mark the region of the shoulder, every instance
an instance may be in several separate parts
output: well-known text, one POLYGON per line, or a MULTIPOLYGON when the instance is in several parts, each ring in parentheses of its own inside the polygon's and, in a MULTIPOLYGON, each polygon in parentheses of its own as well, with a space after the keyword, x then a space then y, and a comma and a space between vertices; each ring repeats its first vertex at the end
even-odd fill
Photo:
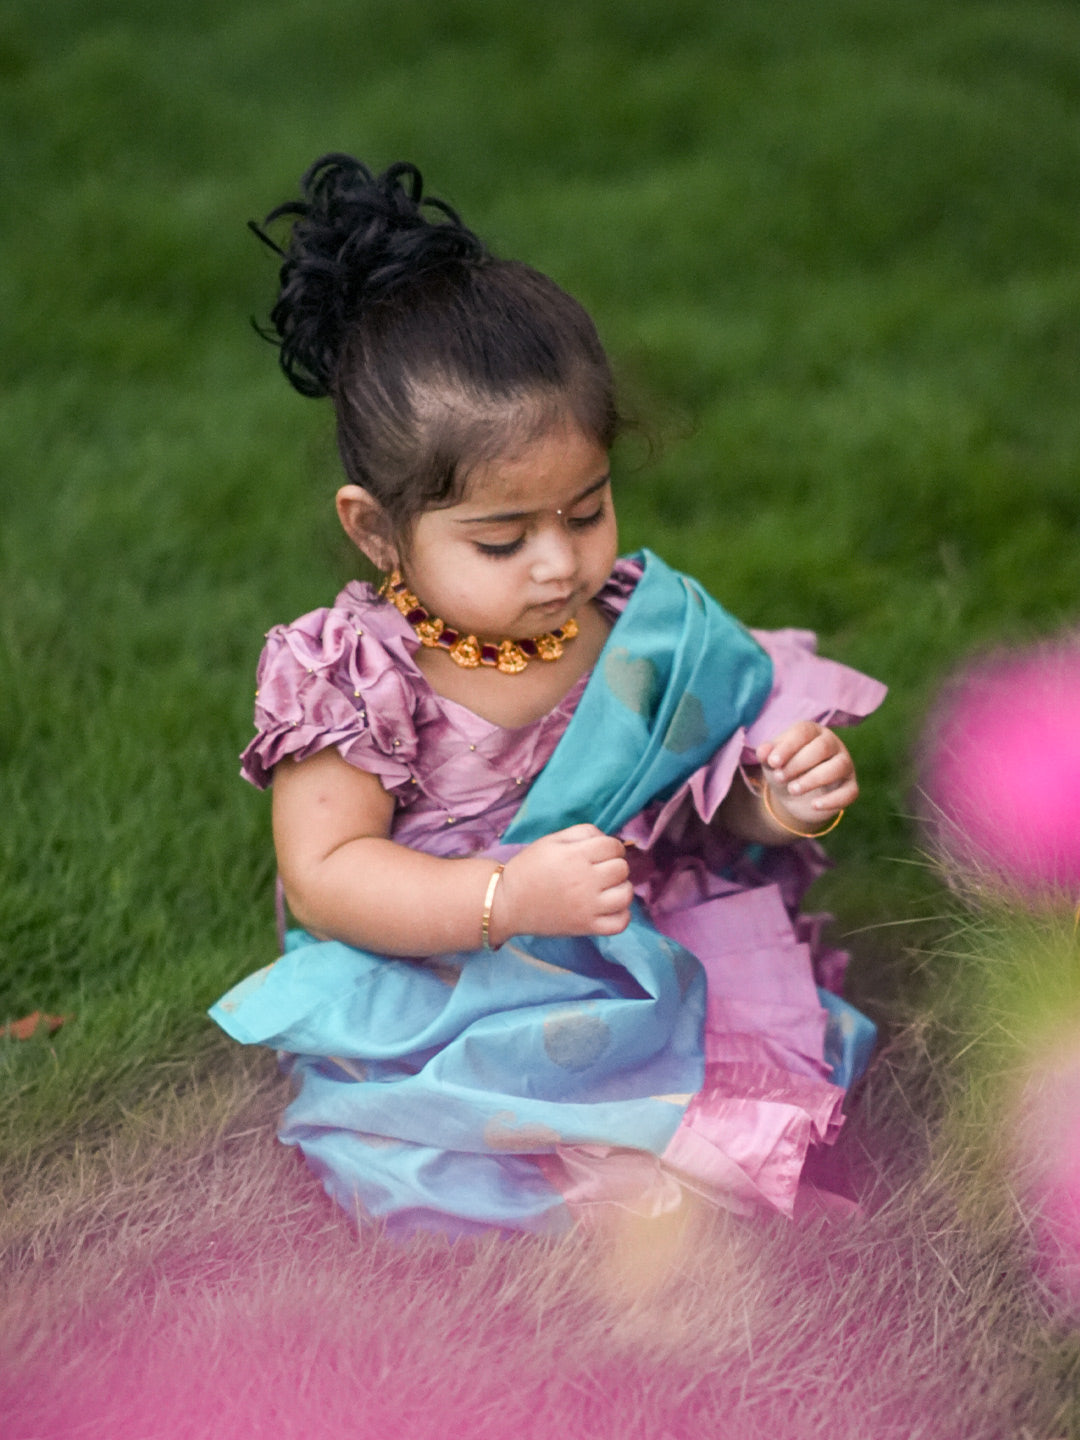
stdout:
POLYGON ((311 676, 336 685, 344 692, 366 688, 391 672, 414 673, 415 635, 393 608, 385 603, 369 583, 352 582, 338 595, 333 606, 317 608, 288 624, 276 625, 267 634, 258 667, 258 696, 265 705, 280 703, 311 687, 311 676))
POLYGON ((255 712, 256 736, 242 756, 244 776, 262 788, 269 784, 274 766, 286 756, 302 759, 332 745, 361 768, 380 768, 364 759, 385 750, 396 771, 414 749, 412 719, 421 683, 413 658, 417 639, 396 611, 382 600, 371 585, 354 581, 339 594, 333 606, 316 609, 287 624, 275 626, 267 634, 258 666, 255 712))

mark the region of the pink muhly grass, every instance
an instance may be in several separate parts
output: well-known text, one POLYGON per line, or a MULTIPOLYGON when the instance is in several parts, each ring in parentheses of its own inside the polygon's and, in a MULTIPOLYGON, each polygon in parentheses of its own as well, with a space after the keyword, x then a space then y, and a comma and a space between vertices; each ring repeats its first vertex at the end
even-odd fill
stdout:
POLYGON ((176 1440, 216 1435, 424 1440, 447 1436, 656 1440, 693 1435, 798 1440, 802 1437, 1012 1440, 1028 1427, 1063 1423, 1063 1379, 1036 1343, 1048 1324, 1037 1290, 1026 1282, 1025 1232, 997 1201, 963 1222, 943 1164, 927 1148, 929 1100, 937 1091, 922 1050, 908 1038, 894 1045, 875 1066, 844 1143, 867 1212, 840 1225, 742 1219, 700 1206, 662 1222, 631 1220, 559 1242, 497 1238, 453 1245, 428 1237, 403 1246, 333 1210, 300 1163, 270 1138, 281 1089, 259 1057, 233 1055, 167 1104, 138 1113, 102 1144, 25 1170, 2 1224, 7 1260, 0 1329, 0 1404, 5 1440, 176 1440))

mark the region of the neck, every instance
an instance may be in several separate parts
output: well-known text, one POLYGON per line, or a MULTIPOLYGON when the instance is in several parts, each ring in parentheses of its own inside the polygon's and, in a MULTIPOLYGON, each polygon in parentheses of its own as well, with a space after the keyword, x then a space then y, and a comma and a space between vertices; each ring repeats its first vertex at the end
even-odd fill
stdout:
POLYGON ((433 693, 456 704, 484 720, 510 731, 532 724, 553 711, 593 667, 608 635, 611 623, 598 605, 586 604, 579 615, 580 633, 557 664, 529 664, 523 673, 504 674, 495 667, 464 668, 453 662, 447 652, 437 647, 418 646, 413 660, 433 693))
POLYGON ((449 626, 441 618, 430 615, 417 596, 409 590, 399 571, 394 570, 380 588, 380 593, 394 605, 413 628, 424 647, 443 649, 455 663, 466 670, 486 666, 507 674, 520 674, 534 659, 550 663, 562 658, 565 643, 578 636, 577 619, 571 619, 562 626, 535 636, 482 639, 449 626))

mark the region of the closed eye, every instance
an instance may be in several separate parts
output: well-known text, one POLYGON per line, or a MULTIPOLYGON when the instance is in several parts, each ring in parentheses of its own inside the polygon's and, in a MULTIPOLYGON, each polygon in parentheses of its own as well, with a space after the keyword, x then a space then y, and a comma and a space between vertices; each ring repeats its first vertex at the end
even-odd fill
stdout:
POLYGON ((482 542, 475 542, 477 550, 481 553, 492 558, 507 558, 518 552, 524 544, 524 536, 520 536, 511 542, 500 544, 494 544, 482 542))
POLYGON ((585 516, 570 516, 568 522, 571 527, 578 530, 587 529, 599 523, 604 518, 606 507, 602 502, 596 510, 585 516))

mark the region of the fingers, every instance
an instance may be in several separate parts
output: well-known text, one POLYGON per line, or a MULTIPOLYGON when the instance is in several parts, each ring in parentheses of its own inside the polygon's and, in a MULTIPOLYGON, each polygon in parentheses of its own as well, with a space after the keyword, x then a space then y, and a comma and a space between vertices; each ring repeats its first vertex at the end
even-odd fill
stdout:
POLYGON ((523 848, 507 865, 496 897, 501 896, 506 927, 526 933, 551 934, 615 934, 627 928, 634 893, 624 844, 615 837, 606 835, 595 826, 583 824, 546 836, 523 848))
POLYGON ((839 786, 855 773, 849 752, 835 733, 813 722, 798 722, 773 741, 759 747, 757 754, 769 780, 775 785, 782 784, 794 795, 825 787, 839 786))
POLYGON ((853 773, 850 757, 845 753, 834 756, 819 764, 809 763, 806 768, 799 768, 799 757, 788 767, 793 778, 788 781, 786 788, 791 795, 805 794, 813 790, 834 788, 847 782, 853 773))
POLYGON ((627 860, 622 855, 592 862, 593 873, 601 889, 613 888, 627 880, 630 870, 627 860))
POLYGON ((853 762, 847 748, 835 733, 813 721, 801 721, 789 727, 772 740, 758 747, 756 754, 762 766, 764 780, 781 799, 791 814, 797 818, 808 819, 812 816, 829 816, 847 808, 858 796, 859 791, 853 762))
POLYGON ((565 844, 577 845, 583 847, 588 858, 594 862, 624 856, 626 848, 617 837, 608 835, 592 824, 582 823, 552 834, 549 838, 565 844))
POLYGON ((800 721, 790 726, 774 739, 759 745, 756 753, 759 763, 771 772, 781 771, 801 749, 818 739, 827 736, 836 737, 822 726, 812 721, 800 721))
POLYGON ((625 848, 619 840, 595 830, 593 836, 586 836, 580 848, 589 865, 591 885, 593 889, 591 933, 599 935, 620 933, 628 926, 630 918, 630 909, 634 896, 633 886, 629 878, 630 868, 625 856, 625 848))
POLYGON ((594 913, 590 927, 590 933, 597 935, 610 935, 622 932, 629 924, 634 896, 633 884, 627 879, 605 889, 596 897, 594 913))
POLYGON ((598 912, 605 915, 628 909, 633 900, 634 892, 632 884, 628 879, 616 885, 610 886, 601 891, 597 898, 597 908, 598 912))
POLYGON ((591 823, 583 822, 552 833, 548 838, 556 839, 562 842, 578 842, 597 837, 604 837, 604 832, 591 823))
MULTIPOLYGON (((597 935, 607 935, 619 933, 626 929, 630 919, 630 909, 634 896, 633 886, 629 878, 629 865, 624 857, 624 846, 615 839, 618 855, 591 861, 591 871, 593 882, 597 888, 591 932, 597 935)), ((602 836, 603 841, 611 841, 614 837, 602 836)))
POLYGON ((858 798, 859 790, 853 776, 850 780, 837 787, 822 791, 814 791, 803 799, 804 804, 808 803, 811 810, 818 814, 827 815, 834 814, 849 807, 858 798))
POLYGON ((626 907, 617 913, 600 917, 594 922, 591 933, 595 935, 612 935, 620 933, 626 929, 630 920, 630 909, 626 907))

